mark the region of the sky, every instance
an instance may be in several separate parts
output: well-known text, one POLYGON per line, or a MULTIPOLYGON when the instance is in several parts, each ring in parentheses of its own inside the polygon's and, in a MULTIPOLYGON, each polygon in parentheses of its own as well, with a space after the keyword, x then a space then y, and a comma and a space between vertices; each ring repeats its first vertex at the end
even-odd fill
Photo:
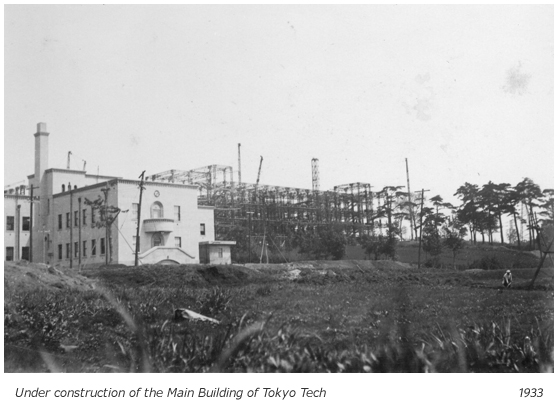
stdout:
POLYGON ((17 183, 33 172, 34 135, 37 122, 45 122, 50 133, 49 167, 66 168, 67 153, 72 150, 71 168, 81 170, 85 160, 87 173, 137 178, 144 169, 148 175, 172 169, 187 170, 212 164, 233 166, 237 178, 237 144, 242 143, 242 181, 256 182, 260 155, 263 159, 260 184, 312 188, 311 160, 318 157, 321 190, 352 182, 370 183, 375 191, 387 186, 406 186, 405 158, 409 162, 411 191, 426 189, 457 205, 453 193, 466 182, 482 185, 488 182, 515 184, 528 176, 543 188, 553 188, 553 104, 553 6, 360 5, 356 6, 100 6, 7 5, 4 11, 4 184, 17 183))

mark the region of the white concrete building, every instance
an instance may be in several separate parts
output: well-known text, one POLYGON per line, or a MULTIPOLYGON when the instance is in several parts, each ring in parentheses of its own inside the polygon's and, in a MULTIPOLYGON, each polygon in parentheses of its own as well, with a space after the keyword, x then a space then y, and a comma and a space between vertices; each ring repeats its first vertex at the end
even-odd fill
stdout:
POLYGON ((30 197, 25 195, 25 185, 23 189, 19 187, 4 195, 4 260, 9 261, 16 261, 24 259, 29 260, 30 246, 30 197))
MULTIPOLYGON (((16 202, 15 196, 5 192, 5 261, 11 256, 14 261, 30 256, 32 261, 75 267, 89 267, 94 265, 111 264, 133 265, 135 261, 135 244, 139 242, 138 264, 171 264, 200 263, 200 242, 214 242, 214 207, 198 206, 197 199, 199 188, 193 185, 144 181, 141 211, 139 207, 140 181, 110 176, 89 175, 84 171, 48 168, 48 154, 49 134, 44 123, 39 123, 35 137, 35 174, 28 176, 29 188, 33 187, 35 200, 31 217, 29 196, 26 203, 16 202), (28 216, 21 225, 22 231, 27 226, 29 234, 16 234, 16 216, 28 216), (20 249, 29 246, 32 240, 32 249, 20 249), (139 223, 139 240, 136 234, 139 223), (16 242, 20 247, 16 253, 16 242), (27 209, 20 207, 27 204, 27 209)), ((223 242, 224 252, 207 254, 203 245, 204 263, 230 264, 230 248, 234 242, 223 242)))

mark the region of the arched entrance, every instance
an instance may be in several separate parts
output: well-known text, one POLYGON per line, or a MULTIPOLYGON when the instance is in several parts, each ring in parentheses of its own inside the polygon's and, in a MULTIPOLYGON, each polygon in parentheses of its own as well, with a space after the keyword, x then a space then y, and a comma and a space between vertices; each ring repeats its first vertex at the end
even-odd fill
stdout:
POLYGON ((155 233, 152 237, 152 247, 161 246, 165 245, 164 244, 163 240, 163 236, 159 233, 155 233))

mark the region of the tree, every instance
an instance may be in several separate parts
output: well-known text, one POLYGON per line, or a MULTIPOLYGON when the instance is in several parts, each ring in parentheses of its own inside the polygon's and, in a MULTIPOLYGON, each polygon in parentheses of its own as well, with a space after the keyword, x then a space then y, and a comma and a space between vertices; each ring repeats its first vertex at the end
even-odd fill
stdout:
POLYGON ((479 192, 480 200, 479 206, 482 208, 486 215, 486 224, 489 237, 489 241, 492 245, 493 241, 492 235, 496 230, 496 226, 499 222, 499 229, 501 236, 501 243, 504 243, 503 232, 503 226, 501 218, 502 212, 504 208, 503 203, 507 189, 510 185, 505 183, 503 184, 496 184, 490 181, 486 184, 485 184, 479 192))
MULTIPOLYGON (((99 213, 99 219, 94 224, 92 220, 92 227, 105 227, 106 231, 105 237, 107 244, 107 251, 106 255, 107 259, 107 265, 112 259, 112 225, 120 213, 127 213, 129 210, 122 210, 116 206, 110 205, 106 202, 104 198, 99 195, 98 198, 92 201, 87 198, 84 198, 84 205, 87 205, 91 207, 92 214, 92 219, 97 210, 99 213)), ((107 188, 100 190, 106 194, 111 189, 107 188)))
POLYGON ((463 204, 458 208, 457 215, 458 219, 465 224, 469 225, 470 236, 474 243, 476 243, 476 232, 481 230, 482 222, 482 215, 479 211, 478 203, 480 198, 479 193, 479 189, 477 185, 471 184, 466 182, 465 184, 459 187, 454 195, 459 197, 463 204))
POLYGON ((533 180, 529 178, 525 178, 514 187, 527 211, 528 220, 529 242, 531 247, 533 247, 535 236, 534 232, 535 228, 534 213, 533 208, 538 206, 538 202, 544 197, 539 186, 533 182, 533 180))
POLYGON ((543 210, 538 216, 542 216, 542 220, 551 221, 553 222, 554 216, 554 189, 545 189, 542 193, 544 197, 543 202, 540 206, 543 210))
POLYGON ((327 252, 328 256, 331 256, 333 260, 338 260, 342 259, 345 255, 345 251, 347 243, 347 239, 342 230, 338 228, 330 227, 325 230, 320 230, 320 237, 321 241, 325 248, 327 252))
POLYGON ((324 260, 330 257, 335 260, 339 260, 343 258, 345 254, 345 250, 347 243, 346 237, 341 227, 331 226, 326 227, 321 227, 314 231, 309 231, 299 236, 298 244, 300 253, 314 258, 318 260, 324 260))
MULTIPOLYGON (((503 214, 505 213, 512 216, 514 221, 515 229, 515 236, 513 241, 517 241, 518 247, 521 250, 521 240, 519 234, 517 205, 520 204, 521 199, 519 193, 513 189, 508 190, 503 201, 503 205, 501 209, 503 214)), ((508 240, 512 243, 512 238, 508 235, 508 240)))
POLYGON ((510 221, 510 225, 506 234, 507 235, 508 241, 510 244, 514 243, 518 241, 518 234, 517 229, 511 226, 511 222, 510 221))
POLYGON ((422 234, 423 242, 422 247, 426 254, 430 254, 436 261, 438 259, 438 255, 442 253, 442 244, 440 235, 437 226, 437 217, 432 208, 423 208, 423 230, 422 234))
POLYGON ((394 221, 394 215, 395 211, 399 206, 399 204, 403 204, 403 200, 408 194, 400 190, 405 186, 387 186, 382 189, 381 193, 384 199, 384 205, 380 208, 379 213, 383 212, 388 220, 387 231, 388 229, 388 237, 392 238, 396 236, 400 235, 399 226, 394 221))
POLYGON ((387 237, 382 239, 381 238, 380 248, 380 252, 388 257, 392 260, 396 260, 396 255, 397 245, 399 241, 396 237, 387 237))
POLYGON ((453 259, 452 262, 455 270, 455 261, 458 254, 465 245, 464 237, 466 236, 467 230, 458 219, 453 219, 451 223, 444 227, 444 232, 445 232, 443 244, 445 247, 451 250, 453 259))

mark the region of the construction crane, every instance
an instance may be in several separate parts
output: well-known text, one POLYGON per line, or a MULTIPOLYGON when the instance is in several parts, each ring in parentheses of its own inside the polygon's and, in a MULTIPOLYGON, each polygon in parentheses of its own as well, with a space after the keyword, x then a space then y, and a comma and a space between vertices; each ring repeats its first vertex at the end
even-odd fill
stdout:
POLYGON ((260 162, 258 172, 256 183, 255 187, 257 188, 259 184, 260 176, 261 172, 261 168, 263 160, 263 156, 260 156, 260 162))
POLYGON ((68 151, 67 160, 67 169, 70 169, 70 157, 72 154, 72 152, 70 151, 68 151))

